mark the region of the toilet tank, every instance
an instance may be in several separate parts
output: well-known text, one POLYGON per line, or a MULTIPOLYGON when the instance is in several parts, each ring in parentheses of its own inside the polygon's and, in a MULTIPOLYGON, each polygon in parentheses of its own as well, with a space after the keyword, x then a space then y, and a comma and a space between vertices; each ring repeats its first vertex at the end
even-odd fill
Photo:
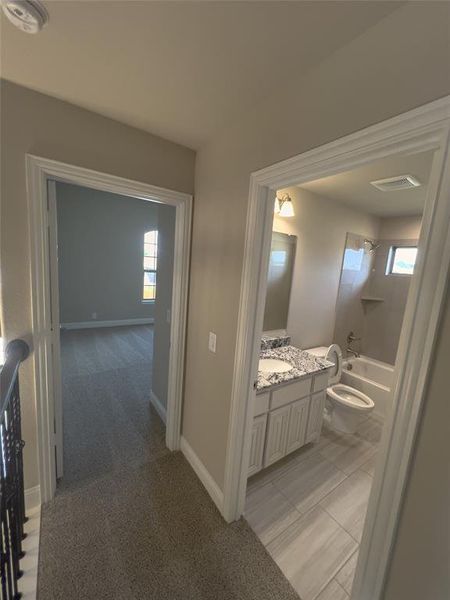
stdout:
POLYGON ((337 344, 333 344, 328 347, 323 346, 311 348, 305 351, 319 358, 325 359, 335 364, 335 369, 330 375, 329 383, 333 385, 340 382, 342 371, 342 353, 340 348, 337 344))

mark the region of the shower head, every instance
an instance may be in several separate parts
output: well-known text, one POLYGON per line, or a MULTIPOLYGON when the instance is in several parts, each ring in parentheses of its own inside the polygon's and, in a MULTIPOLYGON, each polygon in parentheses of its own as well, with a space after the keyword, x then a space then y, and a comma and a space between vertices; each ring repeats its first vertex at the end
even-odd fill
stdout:
POLYGON ((380 245, 380 244, 368 239, 365 239, 364 242, 364 247, 369 253, 373 253, 380 245))

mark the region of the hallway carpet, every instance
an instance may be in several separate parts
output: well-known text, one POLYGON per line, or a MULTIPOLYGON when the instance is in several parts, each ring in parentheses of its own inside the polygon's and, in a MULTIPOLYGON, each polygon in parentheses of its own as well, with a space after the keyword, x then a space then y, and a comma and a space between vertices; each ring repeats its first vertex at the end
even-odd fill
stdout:
POLYGON ((149 402, 153 328, 146 326, 62 332, 61 336, 63 372, 65 471, 54 500, 42 509, 38 589, 38 600, 296 600, 298 597, 244 520, 229 525, 224 522, 211 500, 181 453, 170 453, 164 445, 164 426, 149 402))

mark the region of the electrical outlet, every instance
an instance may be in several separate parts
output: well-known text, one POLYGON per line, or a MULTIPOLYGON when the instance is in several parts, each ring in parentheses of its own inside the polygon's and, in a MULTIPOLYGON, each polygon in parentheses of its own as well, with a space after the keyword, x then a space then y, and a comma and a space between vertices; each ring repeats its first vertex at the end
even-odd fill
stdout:
POLYGON ((216 334, 212 332, 209 332, 209 336, 208 347, 211 352, 215 353, 216 351, 216 334))
POLYGON ((93 312, 92 314, 91 312, 91 318, 94 320, 98 319, 97 318, 97 312, 93 312))
POLYGON ((167 309, 166 314, 166 321, 169 325, 171 321, 171 309, 167 309))

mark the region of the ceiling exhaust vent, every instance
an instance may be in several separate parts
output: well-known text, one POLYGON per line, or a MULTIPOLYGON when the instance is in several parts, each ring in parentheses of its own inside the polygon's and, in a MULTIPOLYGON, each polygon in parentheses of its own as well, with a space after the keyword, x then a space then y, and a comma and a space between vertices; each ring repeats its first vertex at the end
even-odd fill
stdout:
POLYGON ((380 191, 388 192, 390 191, 403 190, 418 187, 421 185, 421 182, 415 177, 411 175, 402 175, 393 177, 369 182, 380 191))

